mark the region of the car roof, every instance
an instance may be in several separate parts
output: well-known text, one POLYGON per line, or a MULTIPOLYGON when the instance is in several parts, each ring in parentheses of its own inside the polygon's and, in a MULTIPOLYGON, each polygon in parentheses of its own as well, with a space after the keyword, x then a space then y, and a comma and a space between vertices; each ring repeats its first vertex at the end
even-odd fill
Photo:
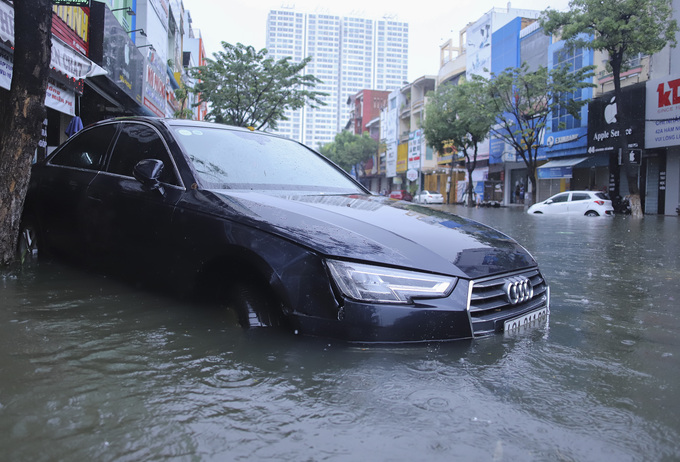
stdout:
POLYGON ((198 121, 187 119, 163 118, 147 116, 128 116, 106 119, 93 123, 91 126, 114 122, 137 121, 150 123, 154 125, 175 126, 186 126, 198 128, 214 128, 248 132, 255 132, 270 136, 277 136, 277 135, 270 133, 254 130, 248 128, 216 123, 214 122, 198 121))
POLYGON ((557 193, 552 196, 554 196, 562 194, 579 193, 592 194, 600 193, 604 193, 602 191, 592 190, 567 190, 569 191, 565 191, 557 193))

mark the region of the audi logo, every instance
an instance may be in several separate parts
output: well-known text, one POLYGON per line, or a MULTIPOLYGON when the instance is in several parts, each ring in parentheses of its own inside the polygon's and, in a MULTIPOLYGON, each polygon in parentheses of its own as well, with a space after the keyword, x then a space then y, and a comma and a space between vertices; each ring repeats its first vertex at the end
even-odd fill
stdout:
POLYGON ((514 305, 528 301, 533 297, 533 287, 529 279, 521 276, 513 277, 507 279, 503 287, 504 292, 507 300, 511 305, 514 305))

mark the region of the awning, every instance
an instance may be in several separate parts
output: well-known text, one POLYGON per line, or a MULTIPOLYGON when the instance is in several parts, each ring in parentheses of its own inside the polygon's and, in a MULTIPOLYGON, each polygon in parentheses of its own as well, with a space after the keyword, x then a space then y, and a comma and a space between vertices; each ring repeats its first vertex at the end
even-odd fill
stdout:
POLYGON ((573 168, 586 168, 607 166, 609 161, 607 155, 596 155, 594 156, 552 160, 537 168, 537 173, 538 179, 549 179, 572 178, 573 168))
POLYGON ((598 167, 602 167, 609 166, 609 154, 597 154, 587 158, 583 161, 574 166, 574 168, 583 168, 598 167))
POLYGON ((562 159, 554 160, 550 161, 543 165, 538 167, 538 169, 546 169, 567 167, 571 167, 584 161, 588 158, 571 158, 569 159, 562 159))

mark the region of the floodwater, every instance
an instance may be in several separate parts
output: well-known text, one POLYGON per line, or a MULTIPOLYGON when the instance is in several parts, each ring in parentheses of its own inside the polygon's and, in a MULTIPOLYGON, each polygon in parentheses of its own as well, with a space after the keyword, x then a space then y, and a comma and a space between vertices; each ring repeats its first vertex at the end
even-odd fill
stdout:
POLYGON ((519 240, 536 257, 552 289, 550 324, 508 339, 501 335, 478 340, 414 346, 357 346, 266 330, 243 332, 232 316, 55 263, 40 262, 0 273, 0 459, 10 461, 94 460, 99 461, 219 461, 232 460, 339 461, 373 460, 378 461, 680 461, 680 323, 679 218, 649 216, 640 222, 627 218, 535 217, 524 214, 521 208, 475 209, 453 207, 456 212, 494 226, 519 240))

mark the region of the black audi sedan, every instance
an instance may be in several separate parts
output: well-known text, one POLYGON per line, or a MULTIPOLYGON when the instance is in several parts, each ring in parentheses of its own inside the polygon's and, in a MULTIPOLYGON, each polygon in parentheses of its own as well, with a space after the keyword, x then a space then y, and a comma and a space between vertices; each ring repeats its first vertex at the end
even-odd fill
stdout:
POLYGON ((103 121, 83 129, 34 167, 23 213, 21 245, 33 253, 71 259, 86 267, 116 274, 192 297, 210 296, 236 312, 243 327, 275 326, 302 334, 369 343, 422 342, 470 338, 525 329, 527 325, 545 324, 549 311, 549 289, 534 259, 522 246, 504 234, 467 218, 372 194, 326 158, 297 142, 270 134, 204 122, 136 117, 103 121))

